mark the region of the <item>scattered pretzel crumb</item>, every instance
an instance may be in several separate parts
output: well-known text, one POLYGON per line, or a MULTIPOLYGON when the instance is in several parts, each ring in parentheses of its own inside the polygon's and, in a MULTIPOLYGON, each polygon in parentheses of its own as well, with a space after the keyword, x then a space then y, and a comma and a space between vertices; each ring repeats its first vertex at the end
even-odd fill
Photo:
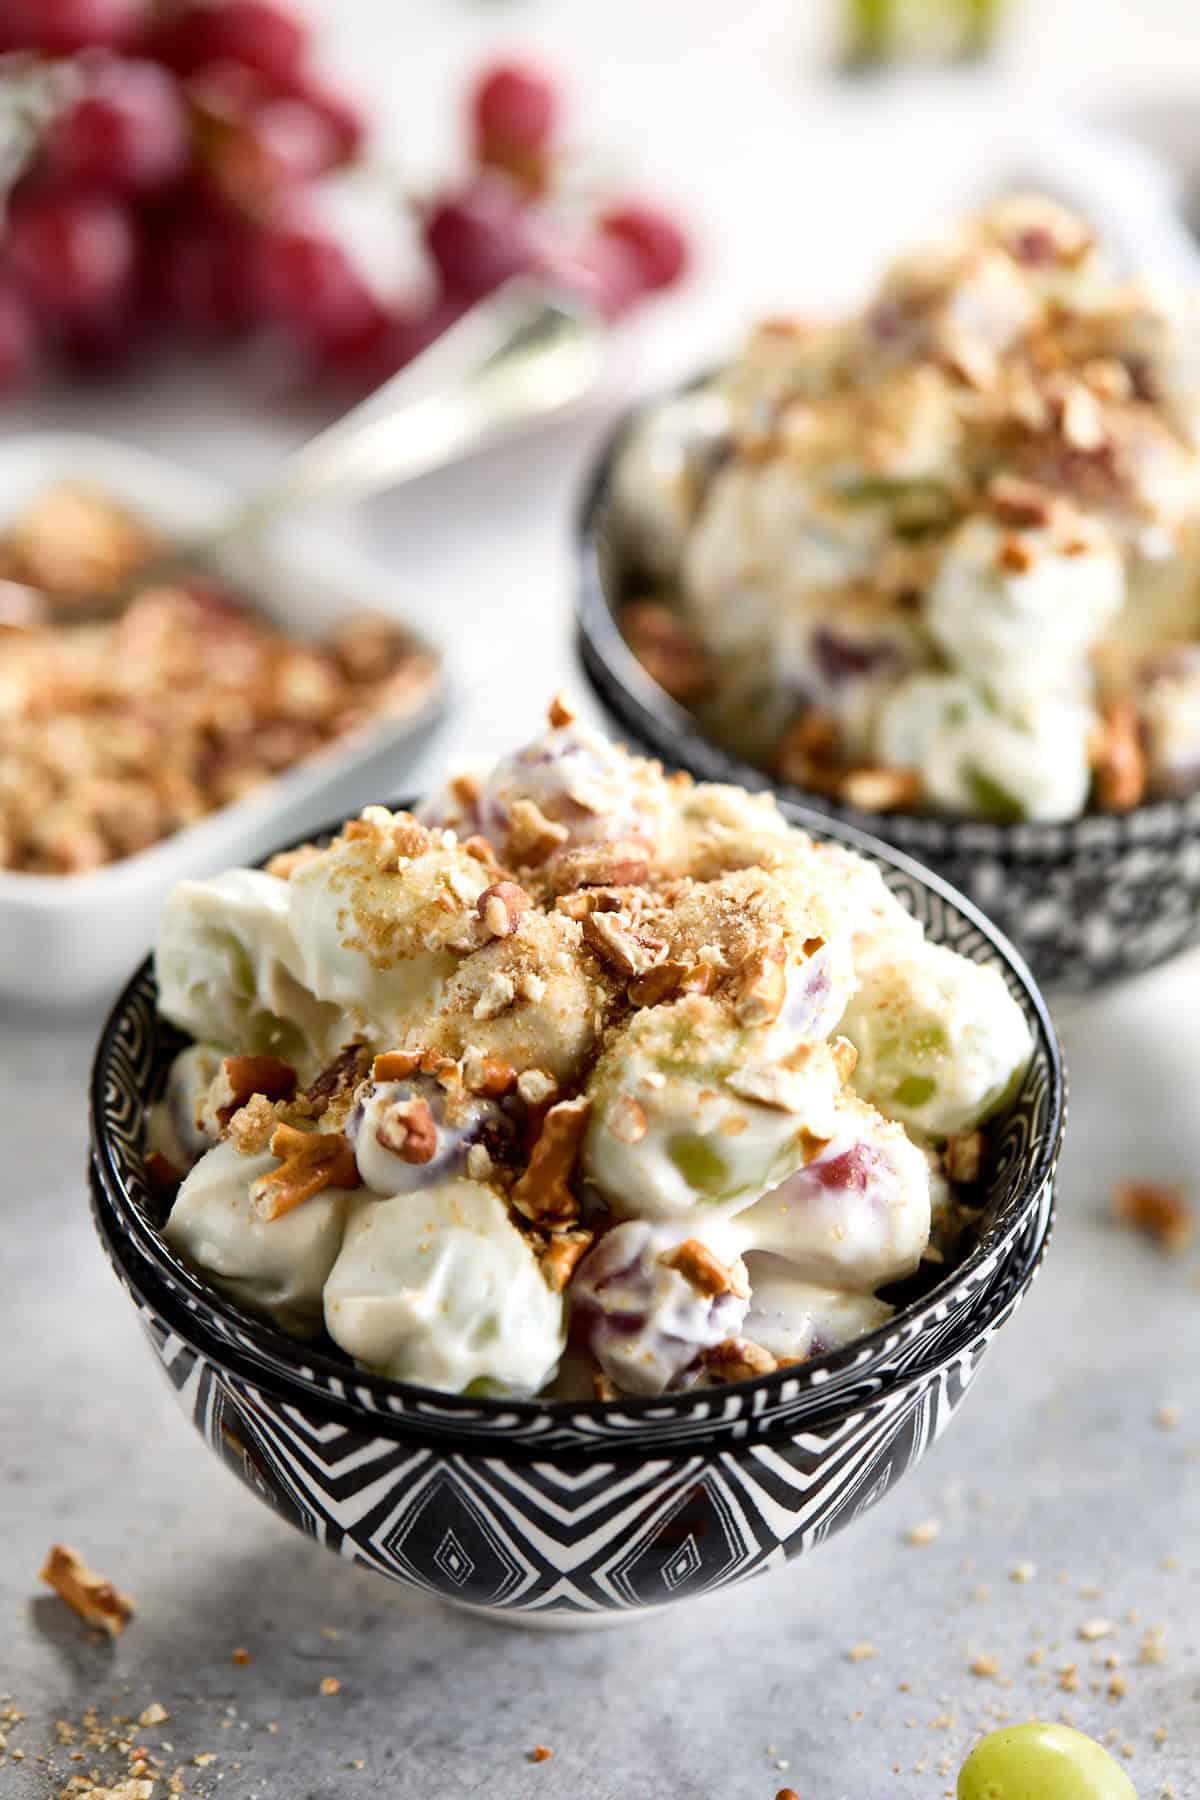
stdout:
POLYGON ((1119 1184, 1114 1195, 1114 1211, 1118 1220, 1150 1238, 1167 1253, 1177 1253, 1187 1247, 1195 1233, 1195 1220, 1190 1206, 1179 1187, 1164 1183, 1130 1179, 1119 1184))
POLYGON ((984 1653, 974 1657, 969 1665, 969 1670, 972 1675, 983 1679, 995 1677, 999 1672, 999 1664, 997 1658, 992 1655, 984 1653))
POLYGON ((328 1675, 321 1679, 319 1686, 320 1695, 328 1697, 335 1696, 340 1692, 341 1688, 340 1680, 336 1676, 328 1675))
POLYGON ((864 1641, 853 1644, 846 1653, 849 1661, 857 1663, 877 1658, 880 1654, 877 1646, 869 1641, 864 1641))
POLYGON ((1036 1566, 1032 1561, 1024 1560, 1017 1563, 1010 1572, 1010 1578, 1014 1583, 1026 1584, 1033 1580, 1037 1572, 1036 1566))
POLYGON ((1099 1641, 1111 1635, 1115 1629, 1112 1622, 1104 1618, 1097 1617, 1084 1622, 1078 1629, 1077 1635, 1082 1641, 1089 1642, 1099 1641))
POLYGON ((245 1666, 251 1663, 251 1655, 247 1648, 240 1646, 234 1649, 231 1654, 231 1662, 237 1666, 245 1666))
POLYGON ((131 1598, 118 1592, 108 1580, 90 1568, 78 1552, 67 1546, 56 1544, 51 1547, 39 1577, 45 1582, 88 1624, 101 1627, 114 1637, 121 1633, 133 1615, 134 1607, 131 1598))
POLYGON ((529 1755, 529 1760, 536 1764, 544 1763, 552 1758, 554 1754, 553 1749, 548 1746, 540 1744, 535 1746, 529 1755))
POLYGON ((932 1543, 941 1535, 942 1523, 939 1519, 930 1518, 919 1523, 906 1532, 905 1540, 910 1546, 923 1547, 932 1543))
POLYGON ((663 1266, 676 1270, 701 1294, 712 1297, 731 1293, 740 1298, 749 1299, 750 1290, 743 1266, 728 1266, 698 1239, 689 1238, 670 1251, 662 1254, 659 1259, 663 1266))
POLYGON ((1175 1430, 1182 1421, 1182 1408, 1176 1403, 1171 1402, 1163 1405, 1158 1408, 1154 1416, 1154 1422, 1161 1430, 1170 1431, 1175 1430))

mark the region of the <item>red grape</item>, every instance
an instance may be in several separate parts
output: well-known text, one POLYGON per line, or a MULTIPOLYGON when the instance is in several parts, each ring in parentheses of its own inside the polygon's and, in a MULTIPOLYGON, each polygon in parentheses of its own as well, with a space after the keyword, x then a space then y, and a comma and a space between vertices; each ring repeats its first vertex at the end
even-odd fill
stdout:
POLYGON ((249 265, 249 279, 256 306, 264 320, 288 324, 324 346, 353 341, 377 326, 383 312, 341 245, 302 228, 265 231, 254 242, 249 265))
POLYGON ((217 191, 239 207, 255 209, 279 191, 303 184, 346 160, 350 120, 324 96, 303 97, 278 91, 254 69, 225 59, 198 70, 187 82, 187 95, 196 112, 200 152, 217 191))
POLYGON ((128 285, 138 256, 133 218, 117 200, 95 193, 48 189, 15 195, 10 212, 6 249, 10 265, 38 307, 44 307, 53 319, 81 319, 110 305, 128 285))
POLYGON ((338 147, 337 163, 347 162, 358 153, 366 136, 366 126, 360 113, 351 102, 307 75, 303 74, 288 81, 285 90, 287 97, 303 103, 323 120, 328 127, 338 147))
POLYGON ((686 237, 673 220, 660 210, 638 204, 630 204, 606 213, 600 223, 601 234, 625 246, 634 256, 642 271, 642 284, 646 290, 666 288, 681 278, 688 264, 688 247, 686 237))
POLYGON ((187 331, 202 337, 229 337, 246 328, 254 319, 247 277, 250 231, 230 220, 201 214, 171 222, 156 247, 155 264, 157 295, 164 312, 187 331))
POLYGON ((63 56, 92 47, 123 49, 133 45, 145 25, 146 11, 145 0, 4 0, 0 7, 0 52, 30 49, 63 56))
POLYGON ((535 67, 518 64, 500 64, 485 72, 476 87, 470 104, 477 142, 481 148, 496 147, 502 151, 539 150, 547 145, 555 130, 559 108, 558 97, 550 79, 535 67))
POLYGON ((162 186, 181 173, 188 155, 187 119, 174 80, 151 61, 104 58, 88 63, 82 74, 83 90, 67 109, 53 120, 42 143, 46 168, 65 181, 144 189, 162 186))
POLYGON ((512 184, 501 177, 482 175, 455 196, 439 202, 425 221, 426 246, 448 292, 472 299, 484 296, 510 277, 537 266, 541 253, 538 238, 512 184))
POLYGON ((309 34, 303 23, 286 10, 265 0, 217 0, 216 4, 192 4, 154 33, 151 42, 151 54, 181 74, 188 74, 207 63, 227 57, 281 81, 298 73, 309 48, 309 34))
POLYGON ((36 356, 36 333, 29 309, 13 286, 0 277, 0 396, 18 385, 32 372, 36 356))

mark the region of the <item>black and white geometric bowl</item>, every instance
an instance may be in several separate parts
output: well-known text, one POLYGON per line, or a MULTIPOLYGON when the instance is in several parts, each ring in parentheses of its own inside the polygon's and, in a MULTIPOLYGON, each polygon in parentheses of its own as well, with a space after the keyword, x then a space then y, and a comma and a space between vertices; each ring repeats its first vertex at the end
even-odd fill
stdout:
POLYGON ((402 1582, 519 1623, 567 1627, 599 1622, 726 1586, 809 1551, 883 1497, 924 1454, 961 1402, 986 1350, 1019 1303, 1039 1267, 1052 1225, 1054 1176, 1064 1123, 1064 1080, 1056 1038, 1043 1002, 1021 960, 969 903, 902 856, 844 826, 808 821, 871 858, 934 939, 1000 968, 1035 1037, 1035 1058, 1011 1110, 989 1130, 987 1197, 979 1225, 953 1269, 931 1274, 885 1326, 829 1356, 738 1385, 614 1403, 520 1402, 444 1394, 358 1371, 330 1345, 300 1345, 216 1294, 162 1243, 162 1209, 145 1177, 142 1147, 145 1119, 182 1039, 158 1018, 152 968, 142 964, 117 1002, 100 1038, 93 1072, 91 1186, 96 1230, 184 1411, 210 1446, 270 1507, 338 1554, 402 1582))
POLYGON ((614 468, 631 431, 649 408, 643 406, 628 416, 605 448, 585 492, 579 520, 577 632, 581 660, 592 687, 623 738, 701 779, 773 791, 790 816, 800 809, 873 833, 926 865, 973 900, 1020 949, 1041 985, 1056 992, 1086 992, 1139 973, 1200 942, 1200 795, 1142 805, 1126 814, 1091 814, 1063 823, 1004 824, 903 814, 868 814, 776 780, 707 737, 693 716, 663 691, 634 658, 617 626, 616 613, 628 590, 630 571, 623 560, 611 502, 614 468))

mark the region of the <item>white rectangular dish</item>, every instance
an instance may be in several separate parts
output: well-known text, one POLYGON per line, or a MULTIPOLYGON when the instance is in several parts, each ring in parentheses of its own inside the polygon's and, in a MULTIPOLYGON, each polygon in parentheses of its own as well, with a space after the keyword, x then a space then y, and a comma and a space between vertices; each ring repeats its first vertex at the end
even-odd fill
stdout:
MULTIPOLYGON (((0 1002, 41 1010, 82 1010, 108 995, 151 945, 162 901, 176 881, 256 859, 278 845, 403 787, 404 767, 446 706, 441 650, 416 631, 413 637, 438 663, 439 679, 409 712, 374 720, 275 778, 253 793, 135 855, 87 874, 55 876, 0 870, 0 1002)), ((110 440, 56 431, 0 439, 0 529, 43 489, 59 480, 76 479, 122 501, 168 537, 195 532, 217 516, 231 496, 221 485, 153 455, 110 440)), ((301 637, 316 637, 364 608, 400 617, 394 579, 346 546, 299 531, 284 530, 267 545, 240 544, 221 566, 274 623, 301 637)))

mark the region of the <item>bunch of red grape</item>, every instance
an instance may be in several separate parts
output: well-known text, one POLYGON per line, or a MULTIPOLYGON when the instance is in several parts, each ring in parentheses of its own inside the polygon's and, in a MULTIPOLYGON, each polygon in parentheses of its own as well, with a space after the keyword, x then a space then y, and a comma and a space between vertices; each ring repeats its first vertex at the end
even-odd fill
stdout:
POLYGON ((470 98, 471 172, 429 201, 413 201, 432 279, 421 303, 378 292, 309 205, 319 179, 363 156, 367 134, 355 106, 314 77, 307 27, 276 0, 0 0, 0 106, 15 104, 32 81, 41 97, 38 129, 0 220, 0 394, 54 361, 75 368, 108 368, 135 357, 165 333, 233 340, 268 328, 283 333, 305 364, 369 386, 405 364, 473 303, 511 275, 527 272, 584 297, 613 318, 680 277, 687 261, 686 239, 670 217, 641 203, 567 210, 554 203, 566 154, 559 147, 561 104, 555 85, 536 67, 508 63, 484 71, 470 98))

